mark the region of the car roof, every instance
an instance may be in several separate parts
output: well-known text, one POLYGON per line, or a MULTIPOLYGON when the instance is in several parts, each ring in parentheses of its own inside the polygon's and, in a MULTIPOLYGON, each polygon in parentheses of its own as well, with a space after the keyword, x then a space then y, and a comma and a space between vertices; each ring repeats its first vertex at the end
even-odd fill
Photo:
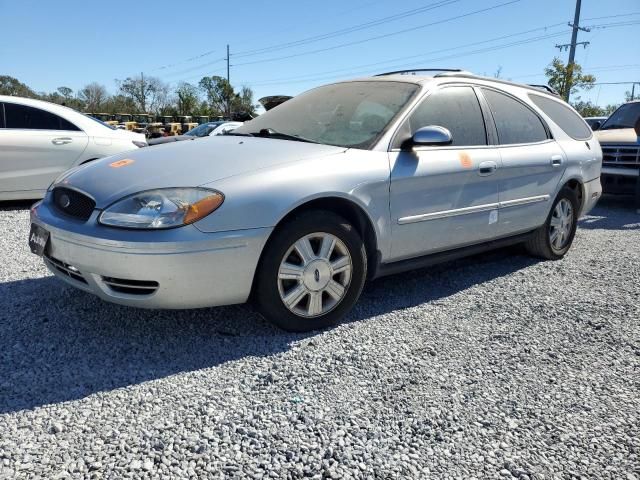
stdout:
POLYGON ((444 69, 446 70, 433 70, 439 73, 431 73, 427 74, 420 70, 411 70, 385 73, 372 76, 358 78, 345 81, 387 81, 411 83, 421 85, 433 82, 444 83, 454 81, 458 81, 482 84, 498 84, 504 86, 520 88, 534 92, 538 94, 545 94, 556 98, 560 98, 558 94, 550 87, 546 85, 535 85, 523 84, 507 80, 490 77, 481 76, 462 70, 444 69))

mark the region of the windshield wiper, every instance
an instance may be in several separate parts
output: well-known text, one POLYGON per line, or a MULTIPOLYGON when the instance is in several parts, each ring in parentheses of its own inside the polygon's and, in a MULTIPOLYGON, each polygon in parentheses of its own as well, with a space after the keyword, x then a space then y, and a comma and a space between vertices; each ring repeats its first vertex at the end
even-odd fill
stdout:
POLYGON ((231 131, 227 131, 229 132, 224 133, 224 135, 235 136, 241 136, 252 137, 255 135, 251 133, 243 133, 231 131))
POLYGON ((313 143, 317 144, 318 142, 295 135, 278 132, 271 128, 264 128, 258 132, 254 132, 253 136, 265 137, 276 138, 284 140, 298 141, 300 142, 313 143))

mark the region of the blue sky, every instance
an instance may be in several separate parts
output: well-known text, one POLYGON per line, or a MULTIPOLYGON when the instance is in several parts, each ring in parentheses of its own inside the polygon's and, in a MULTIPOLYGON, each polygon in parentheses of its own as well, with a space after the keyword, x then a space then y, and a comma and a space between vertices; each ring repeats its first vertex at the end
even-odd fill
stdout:
MULTIPOLYGON (((265 2, 202 2, 95 0, 18 1, 0 0, 0 17, 4 41, 0 43, 0 74, 12 75, 38 91, 50 91, 62 85, 77 89, 94 80, 104 84, 111 93, 116 92, 116 80, 143 72, 174 84, 182 80, 196 83, 203 75, 226 75, 225 52, 227 42, 231 47, 231 83, 237 87, 244 85, 252 87, 257 97, 274 94, 294 94, 333 80, 406 67, 458 67, 480 74, 492 75, 501 67, 501 77, 529 83, 545 83, 543 69, 556 54, 566 61, 568 52, 560 52, 553 46, 570 41, 570 28, 565 24, 573 19, 575 0, 368 0, 307 2, 288 0, 265 2)), ((582 0, 582 25, 601 25, 586 33, 580 31, 579 40, 592 42, 586 49, 579 47, 575 59, 601 82, 640 81, 640 2, 636 0, 582 0)), ((631 85, 601 85, 579 95, 600 104, 619 103, 631 85)))

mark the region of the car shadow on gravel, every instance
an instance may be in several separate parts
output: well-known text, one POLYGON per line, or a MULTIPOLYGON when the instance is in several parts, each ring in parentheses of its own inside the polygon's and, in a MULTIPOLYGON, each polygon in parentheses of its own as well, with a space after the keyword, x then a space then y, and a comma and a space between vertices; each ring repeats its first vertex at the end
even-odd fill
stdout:
POLYGON ((636 230, 640 229, 640 215, 636 210, 634 206, 634 197, 622 196, 604 195, 593 210, 586 216, 582 218, 579 223, 579 228, 593 230, 593 229, 610 230, 636 230))
MULTIPOLYGON (((266 357, 287 351, 294 342, 322 333, 292 334, 281 331, 270 325, 250 307, 245 305, 182 311, 163 311, 143 310, 109 304, 92 295, 71 288, 51 276, 10 282, 0 283, 0 414, 55 403, 83 398, 94 393, 130 386, 180 373, 214 367, 233 360, 251 356, 266 357)), ((536 261, 520 254, 518 249, 507 249, 434 267, 376 280, 368 284, 360 300, 344 323, 350 323, 448 297, 469 287, 532 265, 536 261)))
POLYGON ((0 211, 29 210, 34 203, 36 203, 36 200, 16 200, 14 201, 0 201, 0 211))

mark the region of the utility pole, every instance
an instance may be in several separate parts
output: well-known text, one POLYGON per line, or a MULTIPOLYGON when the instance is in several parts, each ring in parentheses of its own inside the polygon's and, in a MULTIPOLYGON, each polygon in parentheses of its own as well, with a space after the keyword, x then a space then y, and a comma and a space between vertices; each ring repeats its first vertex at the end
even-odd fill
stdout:
MULTIPOLYGON (((227 54, 226 58, 227 66, 227 81, 230 88, 230 61, 229 44, 227 44, 226 48, 227 54)), ((230 117, 230 104, 231 100, 228 96, 227 101, 227 116, 230 117)))
POLYGON ((578 31, 581 30, 587 32, 591 30, 579 26, 580 13, 581 7, 581 0, 576 0, 576 5, 573 24, 569 23, 572 28, 572 32, 571 43, 569 44, 555 45, 561 51, 568 48, 569 50, 569 58, 566 69, 567 74, 565 100, 569 102, 570 93, 573 82, 573 74, 576 45, 581 45, 585 48, 591 42, 577 42, 578 31))
POLYGON ((141 72, 141 97, 142 103, 141 101, 143 113, 144 112, 146 112, 146 96, 144 78, 144 74, 145 73, 141 72))

